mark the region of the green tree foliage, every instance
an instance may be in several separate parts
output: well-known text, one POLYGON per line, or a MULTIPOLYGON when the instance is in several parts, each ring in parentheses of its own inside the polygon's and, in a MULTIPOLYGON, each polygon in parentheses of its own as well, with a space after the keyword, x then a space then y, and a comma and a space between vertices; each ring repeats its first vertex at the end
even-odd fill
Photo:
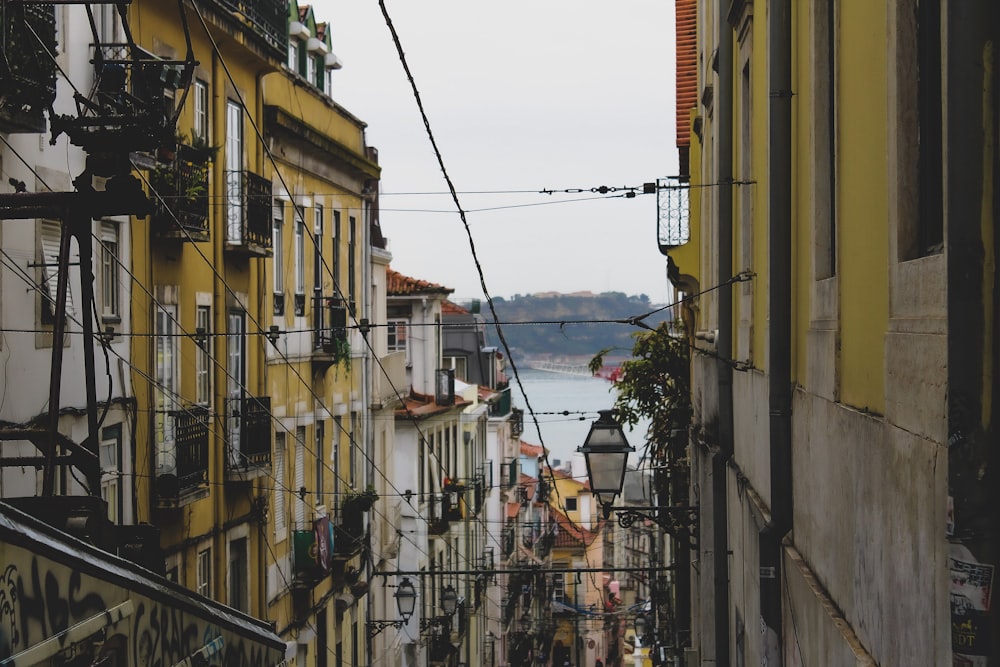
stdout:
MULTIPOLYGON (((632 359, 622 363, 620 376, 615 385, 617 395, 614 407, 619 422, 633 426, 643 417, 648 418, 650 422, 646 437, 652 459, 660 463, 673 463, 683 459, 691 417, 689 367, 689 346, 687 340, 676 334, 676 330, 667 323, 662 323, 656 329, 633 334, 632 359)), ((601 367, 609 350, 605 349, 596 355, 589 364, 593 372, 601 367)))

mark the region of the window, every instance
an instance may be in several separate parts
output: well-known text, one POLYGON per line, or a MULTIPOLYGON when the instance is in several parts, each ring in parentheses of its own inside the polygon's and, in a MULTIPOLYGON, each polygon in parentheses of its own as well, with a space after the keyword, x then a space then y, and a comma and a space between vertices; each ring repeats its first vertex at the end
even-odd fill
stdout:
POLYGON ((324 452, 325 426, 323 420, 317 420, 315 427, 315 455, 314 459, 315 463, 315 504, 318 505, 322 504, 324 491, 324 475, 326 464, 324 457, 324 452))
POLYGON ((455 372, 455 378, 464 381, 468 381, 467 368, 467 359, 463 356, 450 356, 443 358, 443 367, 447 369, 453 369, 455 372))
MULTIPOLYGON (((59 270, 59 256, 62 228, 58 222, 42 220, 39 223, 40 246, 41 250, 39 262, 42 266, 42 279, 43 293, 41 297, 41 320, 43 324, 53 324, 55 320, 55 308, 59 270)), ((73 303, 71 285, 67 284, 65 303, 66 315, 72 318, 75 314, 73 303)))
POLYGON ((178 340, 176 326, 176 305, 161 305, 156 309, 155 320, 155 377, 154 400, 154 435, 157 448, 157 474, 175 473, 177 464, 176 458, 174 424, 171 412, 177 404, 175 397, 178 386, 178 340))
POLYGON ((340 279, 341 254, 340 247, 340 243, 342 238, 341 223, 341 216, 340 211, 335 210, 333 213, 332 246, 333 244, 332 269, 333 279, 335 284, 339 286, 341 284, 340 279))
POLYGON ((294 247, 295 257, 295 277, 296 315, 304 315, 305 274, 304 253, 304 216, 305 212, 304 207, 297 206, 295 210, 296 211, 294 247))
POLYGON ((349 219, 348 262, 348 290, 349 306, 351 314, 353 316, 356 300, 355 254, 357 229, 357 222, 355 216, 350 216, 349 219))
POLYGON ((294 38, 289 40, 289 52, 288 67, 294 72, 298 72, 300 47, 300 41, 294 38))
POLYGON ((316 66, 316 61, 314 57, 307 55, 306 60, 306 65, 307 69, 306 73, 306 77, 310 84, 317 85, 316 66))
POLYGON ((196 563, 196 592, 200 595, 211 598, 212 581, 211 548, 206 548, 198 551, 196 563))
POLYGON ((352 411, 350 416, 351 420, 349 451, 349 482, 352 488, 356 486, 357 476, 357 453, 360 446, 357 439, 358 433, 358 413, 352 411))
POLYGON ((387 323, 388 347, 389 352, 404 351, 408 352, 408 320, 404 319, 389 319, 387 323))
POLYGON ((275 478, 274 509, 274 518, 275 532, 278 539, 283 538, 287 529, 286 518, 286 488, 287 484, 286 475, 286 435, 284 431, 277 431, 275 435, 273 473, 275 478))
POLYGON ((229 561, 228 566, 229 584, 229 606, 243 612, 249 612, 248 577, 248 540, 245 536, 229 541, 229 561))
POLYGON ((325 82, 324 91, 328 96, 332 96, 332 70, 326 68, 324 75, 325 82))
POLYGON ((334 426, 332 436, 331 456, 333 475, 333 492, 335 497, 339 498, 341 477, 340 472, 341 439, 343 431, 342 417, 338 415, 334 417, 334 426))
POLYGON ((120 459, 121 437, 121 424, 102 428, 99 455, 99 463, 101 471, 101 496, 107 504, 109 521, 114 524, 120 523, 120 490, 121 478, 120 459))
POLYGON ((209 107, 208 84, 204 81, 199 79, 194 82, 192 90, 194 113, 193 117, 192 130, 193 138, 202 141, 205 145, 209 145, 209 107))
MULTIPOLYGON (((552 600, 564 604, 568 603, 565 584, 565 574, 562 572, 554 572, 552 582, 552 600)), ((558 565, 553 562, 553 567, 568 567, 568 564, 563 563, 558 565)))
POLYGON ((226 210, 227 240, 232 243, 242 243, 243 239, 242 221, 243 213, 243 121, 242 107, 236 102, 228 100, 226 106, 226 129, 225 152, 226 183, 226 210))
POLYGON ((212 347, 211 326, 211 306, 197 306, 196 315, 196 339, 197 346, 195 363, 196 383, 196 402, 200 405, 209 405, 211 401, 211 371, 212 367, 211 354, 212 347))
POLYGON ((322 253, 323 247, 324 219, 324 208, 322 204, 316 204, 314 214, 314 232, 315 236, 314 241, 314 274, 313 278, 314 288, 314 292, 317 297, 322 295, 322 281, 323 258, 322 253))
POLYGON ((300 530, 305 528, 306 507, 302 491, 305 489, 305 445, 306 431, 304 426, 297 426, 295 433, 294 478, 293 490, 294 494, 294 515, 295 529, 300 530))
POLYGON ((575 512, 578 508, 577 497, 567 497, 565 500, 565 510, 568 512, 575 512))
POLYGON ((246 358, 245 312, 233 311, 228 314, 228 323, 226 340, 227 350, 227 397, 230 403, 228 411, 229 419, 229 464, 235 467, 243 466, 242 455, 242 410, 241 401, 244 397, 246 358))
POLYGON ((274 206, 272 228, 272 238, 273 258, 272 262, 273 284, 273 310, 274 316, 282 316, 284 312, 284 281, 283 242, 284 204, 279 199, 274 206))
POLYGON ((119 270, 119 233, 118 224, 103 221, 100 225, 100 266, 99 264, 102 314, 102 320, 110 322, 120 321, 120 293, 119 270))

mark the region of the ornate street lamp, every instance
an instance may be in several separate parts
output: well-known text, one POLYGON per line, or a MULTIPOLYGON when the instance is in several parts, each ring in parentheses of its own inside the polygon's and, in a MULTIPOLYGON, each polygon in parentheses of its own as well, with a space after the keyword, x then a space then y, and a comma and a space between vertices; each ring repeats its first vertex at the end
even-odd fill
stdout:
POLYGON ((422 619, 420 623, 421 632, 432 627, 442 626, 450 623, 451 617, 455 614, 458 604, 458 596, 453 586, 449 584, 442 590, 440 606, 442 611, 442 615, 430 618, 422 619))
POLYGON ((636 520, 651 520, 671 536, 692 538, 696 535, 698 522, 698 507, 613 507, 612 503, 615 497, 621 493, 627 468, 628 455, 635 450, 628 443, 621 426, 615 419, 611 410, 602 410, 598 420, 593 423, 584 443, 577 451, 584 454, 590 482, 591 489, 603 511, 604 518, 609 519, 612 513, 616 513, 619 525, 628 529, 636 520))
POLYGON ((615 419, 611 410, 601 410, 597 421, 593 423, 584 443, 577 451, 584 454, 592 492, 602 506, 609 505, 621 491, 624 481, 628 455, 635 450, 628 443, 621 426, 615 419))
POLYGON ((408 622, 415 610, 417 593, 414 586, 407 577, 403 577, 394 595, 400 620, 370 620, 366 624, 369 637, 374 637, 388 627, 400 628, 408 622))
POLYGON ((449 584, 442 592, 441 601, 441 608, 445 616, 453 616, 457 608, 457 594, 453 586, 449 584))

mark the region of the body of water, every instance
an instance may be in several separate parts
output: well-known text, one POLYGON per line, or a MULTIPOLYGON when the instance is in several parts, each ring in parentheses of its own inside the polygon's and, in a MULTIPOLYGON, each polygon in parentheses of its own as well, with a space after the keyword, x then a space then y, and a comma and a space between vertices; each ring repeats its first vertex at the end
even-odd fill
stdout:
MULTIPOLYGON (((549 372, 519 367, 518 371, 523 390, 511 379, 513 401, 516 406, 525 410, 522 440, 534 444, 543 444, 548 449, 550 463, 556 467, 556 459, 565 462, 575 454, 577 448, 583 444, 591 425, 598 417, 598 410, 612 409, 615 398, 612 384, 605 379, 549 372), (526 408, 525 394, 537 418, 538 424, 537 428, 526 408)), ((630 444, 638 450, 642 449, 648 422, 641 422, 633 430, 625 429, 626 436, 630 444)))

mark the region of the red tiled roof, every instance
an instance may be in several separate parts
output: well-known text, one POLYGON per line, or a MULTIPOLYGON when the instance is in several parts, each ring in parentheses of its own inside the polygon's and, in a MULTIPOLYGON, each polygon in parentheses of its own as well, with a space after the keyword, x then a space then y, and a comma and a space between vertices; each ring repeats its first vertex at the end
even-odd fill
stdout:
POLYGON ((327 22, 316 23, 316 37, 321 41, 325 41, 325 35, 329 25, 327 22))
POLYGON ((442 314, 453 314, 460 315, 469 314, 469 311, 465 308, 447 299, 442 305, 442 314))
POLYGON ((544 455, 544 450, 542 446, 526 442, 522 440, 520 442, 520 452, 528 456, 540 457, 544 455))
POLYGON ((506 514, 508 519, 512 519, 518 516, 521 507, 521 503, 507 503, 507 509, 506 514))
POLYGON ((685 176, 689 175, 690 123, 690 111, 697 106, 697 0, 675 0, 676 61, 676 140, 680 156, 680 175, 685 176))
POLYGON ((555 543, 555 547, 572 547, 577 546, 582 547, 589 546, 597 536, 598 532, 595 530, 588 530, 571 521, 566 515, 554 506, 550 506, 550 514, 555 518, 558 525, 558 532, 555 543))
POLYGON ((387 295, 392 296, 404 296, 418 294, 451 294, 455 290, 438 284, 405 276, 391 269, 387 269, 386 273, 387 283, 386 287, 387 295))
POLYGON ((446 412, 456 407, 464 407, 470 405, 471 402, 456 396, 454 405, 446 406, 440 406, 435 403, 435 396, 427 394, 422 394, 411 389, 410 394, 404 398, 403 403, 404 407, 395 410, 395 416, 398 418, 409 418, 411 417, 422 418, 446 412))

